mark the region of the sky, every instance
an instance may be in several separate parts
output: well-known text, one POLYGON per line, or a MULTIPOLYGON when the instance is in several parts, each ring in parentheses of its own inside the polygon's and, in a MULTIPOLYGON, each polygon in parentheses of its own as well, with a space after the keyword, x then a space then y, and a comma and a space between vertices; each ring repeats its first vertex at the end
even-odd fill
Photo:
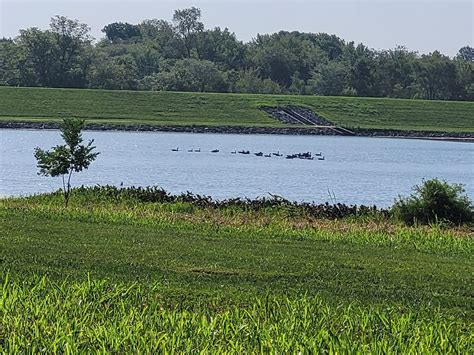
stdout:
POLYGON ((94 0, 0 0, 0 37, 16 37, 20 29, 31 27, 48 28, 51 16, 62 15, 76 19, 91 26, 91 35, 97 39, 103 38, 102 27, 113 22, 127 22, 136 24, 146 19, 154 18, 171 20, 174 10, 194 6, 202 9, 202 20, 207 28, 219 27, 228 29, 236 34, 237 38, 246 42, 252 40, 258 34, 271 33, 281 30, 309 32, 324 32, 337 35, 347 41, 361 42, 373 49, 389 49, 401 45, 421 53, 427 53, 438 50, 447 55, 454 56, 461 47, 468 45, 474 47, 474 0, 347 0, 193 0, 94 0))

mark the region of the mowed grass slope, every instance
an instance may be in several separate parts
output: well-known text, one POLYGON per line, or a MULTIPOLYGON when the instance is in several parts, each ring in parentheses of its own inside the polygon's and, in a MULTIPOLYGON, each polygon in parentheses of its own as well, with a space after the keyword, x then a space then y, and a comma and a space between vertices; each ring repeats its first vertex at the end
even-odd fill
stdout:
POLYGON ((0 351, 19 353, 27 350, 89 352, 93 349, 109 352, 164 351, 296 352, 301 351, 348 352, 453 352, 472 353, 473 280, 472 240, 468 229, 443 229, 438 226, 411 228, 376 219, 331 221, 309 219, 292 211, 278 208, 256 211, 237 208, 200 208, 188 203, 144 203, 129 199, 114 200, 95 196, 74 196, 69 209, 62 208, 61 196, 57 194, 0 200, 0 343, 0 351))
POLYGON ((282 127, 286 125, 273 119, 260 109, 261 106, 298 105, 309 107, 319 115, 339 125, 356 128, 441 131, 452 132, 474 132, 474 102, 462 102, 411 100, 376 98, 326 97, 306 96, 233 94, 124 91, 0 87, 0 121, 52 121, 67 117, 80 117, 94 123, 175 125, 264 127, 282 127))

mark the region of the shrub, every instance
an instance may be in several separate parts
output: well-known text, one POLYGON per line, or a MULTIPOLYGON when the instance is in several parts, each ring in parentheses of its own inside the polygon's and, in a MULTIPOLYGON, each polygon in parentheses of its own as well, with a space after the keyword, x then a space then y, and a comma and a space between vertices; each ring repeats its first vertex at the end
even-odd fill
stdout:
POLYGON ((474 221, 474 212, 473 205, 466 194, 462 184, 448 184, 447 182, 436 179, 423 181, 421 186, 416 185, 413 189, 415 191, 407 198, 401 197, 397 200, 392 208, 392 213, 407 224, 411 225, 416 223, 425 224, 429 224, 440 221, 460 224, 474 221))
MULTIPOLYGON (((383 219, 389 219, 389 211, 375 206, 336 204, 325 203, 321 204, 291 201, 279 196, 270 194, 271 198, 263 197, 252 199, 239 197, 220 200, 216 200, 209 196, 194 194, 190 192, 173 195, 156 186, 146 187, 117 187, 108 185, 102 186, 95 186, 74 188, 74 194, 80 204, 82 200, 87 203, 94 202, 164 203, 181 204, 170 208, 178 208, 182 212, 192 213, 194 208, 203 208, 230 209, 235 208, 250 211, 261 211, 278 209, 289 216, 310 216, 314 218, 320 218, 335 219, 351 217, 377 217, 383 219)), ((43 196, 54 196, 54 194, 42 195, 43 196)))

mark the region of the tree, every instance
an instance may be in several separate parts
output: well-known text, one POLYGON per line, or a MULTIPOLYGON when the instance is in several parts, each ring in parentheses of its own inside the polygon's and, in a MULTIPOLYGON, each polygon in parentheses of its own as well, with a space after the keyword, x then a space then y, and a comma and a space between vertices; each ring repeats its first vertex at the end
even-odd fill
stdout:
POLYGON ((193 59, 176 60, 176 63, 165 71, 145 77, 142 81, 142 88, 150 90, 188 91, 201 92, 224 92, 228 89, 223 74, 214 63, 209 61, 193 59))
POLYGON ((256 39, 249 44, 249 64, 258 71, 259 76, 263 78, 268 78, 286 88, 290 87, 294 78, 301 79, 306 82, 309 79, 311 71, 317 63, 321 62, 324 57, 322 50, 299 32, 291 32, 281 31, 271 35, 258 35, 256 39))
POLYGON ((234 33, 232 33, 226 28, 222 31, 218 26, 212 30, 208 30, 198 33, 197 38, 197 52, 200 59, 209 60, 227 69, 242 69, 245 59, 245 48, 242 42, 238 41, 234 33))
POLYGON ((239 77, 234 86, 234 91, 242 93, 250 93, 273 94, 281 94, 281 88, 278 83, 275 82, 270 79, 264 79, 260 78, 255 70, 248 70, 240 72, 239 77))
POLYGON ((331 61, 325 64, 318 65, 313 72, 309 83, 313 89, 314 93, 320 95, 329 95, 334 96, 343 95, 345 87, 348 87, 349 75, 347 66, 344 63, 336 61, 331 61))
POLYGON ((143 21, 139 26, 143 41, 153 45, 164 59, 181 59, 186 57, 186 51, 182 39, 173 25, 173 24, 164 20, 152 19, 143 21))
POLYGON ((335 60, 342 56, 344 45, 344 41, 335 35, 330 35, 326 33, 320 33, 316 34, 306 34, 312 42, 314 42, 319 48, 325 52, 329 60, 335 60))
POLYGON ((89 34, 90 28, 85 24, 81 23, 77 20, 72 20, 64 16, 56 16, 51 19, 50 26, 52 35, 54 40, 52 51, 54 56, 56 67, 54 72, 56 79, 53 85, 59 87, 81 87, 85 86, 86 68, 83 57, 85 48, 90 44, 92 38, 89 34))
POLYGON ((376 60, 377 64, 375 71, 375 80, 378 94, 385 97, 412 98, 415 94, 416 85, 415 84, 415 77, 414 73, 417 56, 415 52, 408 51, 405 47, 399 46, 394 49, 389 50, 385 50, 378 52, 376 60))
POLYGON ((201 18, 201 9, 194 7, 181 10, 175 10, 173 18, 173 21, 175 24, 178 32, 182 38, 187 53, 187 57, 190 58, 191 56, 193 45, 196 49, 196 34, 203 31, 204 27, 203 23, 198 20, 201 18))
POLYGON ((11 39, 0 39, 0 85, 10 85, 12 86, 19 85, 20 81, 19 60, 21 54, 19 49, 11 39))
POLYGON ((141 79, 146 76, 159 72, 161 59, 160 54, 152 44, 146 43, 141 43, 139 44, 135 44, 131 47, 130 54, 133 59, 133 63, 136 72, 139 78, 141 79))
POLYGON ((292 49, 283 42, 278 33, 274 35, 258 35, 256 39, 250 46, 251 46, 250 54, 252 66, 257 69, 259 76, 270 79, 276 82, 280 85, 287 87, 291 85, 291 78, 294 72, 298 70, 297 63, 297 58, 292 49))
POLYGON ((142 44, 129 44, 121 43, 111 44, 106 41, 102 41, 96 48, 88 74, 88 81, 91 88, 113 89, 120 90, 135 90, 138 86, 138 82, 141 78, 138 74, 138 67, 133 54, 135 46, 139 46, 142 44))
POLYGON ((18 58, 18 65, 20 68, 20 74, 24 79, 29 78, 29 80, 24 80, 23 86, 24 85, 49 87, 54 85, 52 72, 55 65, 53 37, 49 31, 43 31, 37 28, 29 28, 24 30, 20 30, 20 34, 16 41, 23 55, 18 58))
POLYGON ((436 51, 427 55, 422 55, 420 60, 417 63, 416 73, 417 77, 417 81, 423 91, 424 98, 431 100, 438 99, 442 99, 447 100, 452 99, 456 90, 456 67, 453 61, 450 60, 449 57, 442 55, 440 52, 436 51))
POLYGON ((105 34, 107 39, 112 42, 115 42, 120 40, 124 41, 129 40, 140 39, 141 35, 140 26, 130 24, 130 23, 115 22, 105 26, 102 30, 105 34))
POLYGON ((51 17, 50 30, 43 31, 37 28, 31 28, 24 30, 20 30, 20 35, 15 41, 19 48, 18 66, 20 77, 27 79, 21 84, 25 85, 52 87, 84 87, 86 83, 86 77, 89 61, 87 57, 92 38, 88 34, 89 30, 88 26, 62 16, 51 17), (35 80, 31 80, 32 73, 35 80))
POLYGON ((71 185, 70 183, 73 172, 79 172, 88 168, 92 161, 94 161, 100 152, 94 152, 93 140, 90 140, 87 145, 82 145, 83 140, 81 132, 85 123, 83 119, 68 118, 70 119, 64 119, 60 127, 61 135, 66 144, 54 146, 51 150, 46 151, 38 147, 35 148, 35 156, 39 170, 38 175, 50 176, 52 177, 61 176, 63 185, 63 194, 66 208, 68 206, 71 190, 71 185))
POLYGON ((457 79, 456 77, 456 88, 458 92, 457 99, 474 101, 474 61, 468 61, 460 59, 455 59, 457 79))
POLYGON ((355 46, 351 41, 346 48, 344 55, 348 65, 350 76, 350 86, 356 90, 357 96, 378 96, 375 87, 375 71, 376 67, 375 56, 375 52, 362 44, 355 46))
POLYGON ((473 48, 469 46, 464 46, 466 47, 463 47, 458 51, 457 58, 460 59, 471 62, 474 62, 474 48, 473 48))

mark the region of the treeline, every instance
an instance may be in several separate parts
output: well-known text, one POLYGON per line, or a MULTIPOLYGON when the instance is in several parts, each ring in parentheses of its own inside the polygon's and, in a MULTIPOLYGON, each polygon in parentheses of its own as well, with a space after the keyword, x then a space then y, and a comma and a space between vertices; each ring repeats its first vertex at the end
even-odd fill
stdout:
POLYGON ((258 35, 252 42, 242 43, 226 28, 207 29, 200 20, 201 10, 195 7, 175 11, 172 21, 160 20, 146 20, 139 24, 111 23, 103 28, 104 38, 95 43, 90 35, 88 25, 62 16, 52 17, 49 30, 30 28, 22 30, 15 39, 0 39, 0 85, 116 89, 260 93, 285 93, 307 95, 363 96, 452 100, 474 100, 474 48, 467 46, 460 49, 456 57, 452 59, 438 52, 420 55, 403 47, 379 51, 324 33, 280 32, 268 35, 258 35))

